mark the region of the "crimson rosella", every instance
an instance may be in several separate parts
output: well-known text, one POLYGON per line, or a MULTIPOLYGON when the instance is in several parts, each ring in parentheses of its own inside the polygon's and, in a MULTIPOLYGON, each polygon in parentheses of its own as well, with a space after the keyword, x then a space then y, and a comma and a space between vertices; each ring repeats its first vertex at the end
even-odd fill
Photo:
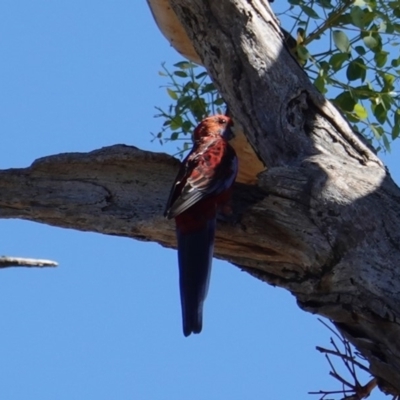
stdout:
POLYGON ((203 305, 208 289, 213 253, 216 224, 216 216, 218 207, 228 203, 230 198, 231 189, 237 175, 238 163, 235 151, 228 142, 232 133, 230 129, 232 123, 229 117, 221 115, 216 115, 204 119, 196 128, 193 135, 194 143, 193 148, 182 164, 172 188, 167 204, 165 214, 166 218, 175 218, 178 247, 178 257, 180 280, 180 290, 184 335, 188 336, 192 333, 200 333, 202 328, 202 317, 203 305))

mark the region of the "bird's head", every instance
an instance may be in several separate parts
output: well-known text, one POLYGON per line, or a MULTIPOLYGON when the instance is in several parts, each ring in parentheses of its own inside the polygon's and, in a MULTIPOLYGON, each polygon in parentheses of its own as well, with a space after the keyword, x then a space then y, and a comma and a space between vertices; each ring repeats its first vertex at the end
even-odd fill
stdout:
POLYGON ((233 136, 231 129, 231 127, 233 124, 232 120, 228 117, 224 115, 215 115, 206 118, 198 125, 194 131, 193 137, 195 141, 196 141, 206 136, 210 137, 215 136, 223 136, 226 140, 230 140, 233 136))

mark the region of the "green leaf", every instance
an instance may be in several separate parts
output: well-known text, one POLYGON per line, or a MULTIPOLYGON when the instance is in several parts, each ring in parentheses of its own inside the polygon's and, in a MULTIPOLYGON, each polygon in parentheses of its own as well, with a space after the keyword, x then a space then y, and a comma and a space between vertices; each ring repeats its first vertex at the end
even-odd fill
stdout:
POLYGON ((381 68, 386 64, 389 53, 385 51, 380 51, 379 53, 375 53, 374 58, 376 65, 379 68, 381 68))
POLYGON ((380 98, 382 103, 386 110, 390 110, 390 109, 393 103, 394 105, 394 101, 393 97, 387 94, 382 94, 380 98))
POLYGON ((384 104, 378 103, 380 104, 374 105, 371 107, 374 115, 377 120, 380 124, 384 124, 386 122, 387 116, 387 112, 383 105, 384 104))
POLYGON ((385 87, 388 88, 393 88, 393 83, 395 82, 396 78, 394 75, 387 73, 383 73, 382 75, 385 83, 385 87))
POLYGON ((397 110, 394 114, 394 125, 396 125, 400 127, 400 110, 397 110))
POLYGON ((189 104, 189 108, 194 115, 197 121, 200 121, 204 117, 207 112, 207 106, 205 100, 202 98, 196 98, 194 101, 189 104))
POLYGON ((174 73, 173 74, 179 77, 184 78, 188 77, 187 73, 183 71, 181 71, 177 70, 179 71, 174 71, 174 73))
POLYGON ((352 24, 352 21, 350 13, 348 12, 349 13, 342 14, 333 18, 335 18, 334 27, 337 27, 352 24))
POLYGON ((185 108, 189 102, 190 103, 192 101, 192 97, 189 95, 185 96, 182 96, 178 98, 177 103, 177 107, 180 108, 185 108))
POLYGON ((178 116, 175 116, 171 121, 170 125, 170 129, 174 131, 180 129, 181 129, 183 122, 182 117, 178 116))
POLYGON ((189 120, 185 120, 182 125, 182 130, 185 134, 186 133, 192 132, 191 131, 193 127, 193 125, 189 120))
POLYGON ((393 23, 393 27, 396 32, 400 32, 400 24, 398 23, 393 23))
POLYGON ((351 91, 356 94, 357 98, 362 99, 373 99, 376 94, 375 90, 371 89, 368 85, 363 85, 361 86, 356 87, 351 91))
POLYGON ((334 71, 338 71, 342 67, 343 63, 349 59, 349 54, 347 53, 337 53, 333 55, 332 55, 329 61, 329 63, 334 71))
POLYGON ((376 14, 367 9, 364 9, 363 12, 363 27, 364 29, 368 28, 368 27, 375 18, 376 16, 376 14))
POLYGON ((394 9, 393 11, 394 17, 395 15, 398 19, 400 16, 400 8, 398 7, 394 9))
POLYGON ((389 152, 391 151, 391 147, 388 139, 385 133, 382 137, 383 142, 385 146, 386 151, 389 152))
POLYGON ((395 68, 399 66, 400 64, 400 58, 396 58, 398 59, 393 59, 391 62, 391 66, 395 68))
POLYGON ((171 140, 173 141, 178 139, 179 135, 179 133, 177 132, 172 132, 170 136, 170 140, 171 140))
POLYGON ((302 5, 300 6, 302 10, 305 14, 311 18, 316 19, 320 19, 320 16, 316 13, 314 9, 305 5, 302 5))
POLYGON ((321 61, 320 64, 320 72, 321 70, 325 72, 325 73, 329 71, 331 68, 329 63, 325 61, 321 61))
POLYGON ((190 62, 186 61, 182 61, 175 64, 173 65, 176 67, 182 69, 186 69, 194 68, 198 67, 194 64, 190 62))
POLYGON ((333 39, 336 46, 341 52, 346 53, 349 51, 350 47, 350 42, 347 36, 344 32, 339 30, 335 30, 334 32, 333 30, 333 39))
POLYGON ((366 109, 360 104, 359 103, 354 106, 354 111, 357 116, 362 120, 366 119, 368 117, 368 113, 366 109))
POLYGON ((167 88, 167 91, 169 95, 173 100, 177 100, 178 98, 178 96, 176 92, 169 88, 167 88))
POLYGON ((394 140, 399 136, 400 132, 400 125, 398 124, 394 124, 392 130, 391 137, 392 135, 392 140, 394 140))
POLYGON ((376 138, 377 139, 379 140, 383 134, 383 128, 376 124, 371 124, 370 127, 376 138))
POLYGON ((330 0, 317 0, 317 3, 323 8, 332 9, 333 7, 330 0))
POLYGON ((205 93, 209 93, 215 91, 216 91, 215 85, 212 83, 208 83, 203 86, 202 92, 203 94, 205 93))
POLYGON ((376 0, 365 0, 366 5, 370 7, 370 8, 374 10, 377 6, 377 4, 376 0))
POLYGON ((394 32, 394 27, 392 23, 388 21, 385 21, 386 25, 386 30, 385 32, 389 34, 393 34, 394 32))
POLYGON ((356 102, 349 91, 344 91, 336 97, 333 101, 338 107, 344 111, 353 111, 356 104, 356 102))
POLYGON ((314 84, 321 93, 324 94, 328 91, 327 90, 325 86, 325 79, 320 75, 315 79, 314 84))
POLYGON ((359 79, 361 79, 361 81, 364 81, 366 77, 366 68, 363 59, 359 57, 359 58, 356 59, 350 62, 347 68, 346 75, 348 80, 351 81, 359 79))
POLYGON ((364 47, 362 46, 357 46, 354 48, 356 52, 360 55, 361 55, 361 56, 366 54, 366 51, 364 47))
POLYGON ((205 72, 205 71, 195 76, 195 79, 198 80, 199 80, 208 75, 207 72, 205 72))
POLYGON ((400 125, 394 125, 392 129, 392 140, 394 140, 398 138, 400 133, 400 125))
POLYGON ((364 0, 355 0, 354 3, 354 5, 361 7, 364 7, 366 5, 364 0))
POLYGON ((372 50, 376 48, 379 44, 378 40, 371 36, 367 36, 363 38, 364 43, 368 48, 372 50))
POLYGON ((308 50, 305 46, 301 45, 299 45, 296 47, 296 51, 298 56, 302 61, 306 61, 309 59, 310 55, 309 51, 308 50))
POLYGON ((358 6, 353 6, 350 13, 353 25, 361 29, 364 28, 364 13, 362 9, 358 6))

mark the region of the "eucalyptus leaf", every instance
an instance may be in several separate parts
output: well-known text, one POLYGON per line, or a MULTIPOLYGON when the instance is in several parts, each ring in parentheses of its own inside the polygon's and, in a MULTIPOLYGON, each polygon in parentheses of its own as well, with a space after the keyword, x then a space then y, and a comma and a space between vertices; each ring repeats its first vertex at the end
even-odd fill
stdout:
POLYGON ((333 39, 336 46, 341 52, 346 53, 349 51, 350 47, 350 42, 347 36, 343 31, 339 30, 335 30, 332 34, 333 35, 333 39))

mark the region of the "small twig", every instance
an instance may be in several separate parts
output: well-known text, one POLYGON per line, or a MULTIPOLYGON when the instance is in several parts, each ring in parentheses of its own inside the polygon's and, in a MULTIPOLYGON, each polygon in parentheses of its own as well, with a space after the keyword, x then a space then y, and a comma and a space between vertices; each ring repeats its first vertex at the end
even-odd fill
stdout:
POLYGON ((354 391, 350 389, 345 389, 347 390, 342 390, 326 391, 321 390, 313 392, 308 392, 308 394, 321 394, 325 395, 323 397, 329 394, 336 394, 349 393, 354 391))
POLYGON ((0 256, 0 268, 19 267, 54 267, 58 266, 58 263, 50 260, 38 259, 22 258, 18 257, 14 257, 0 256))
POLYGON ((322 353, 324 353, 334 355, 347 360, 366 372, 370 373, 369 369, 359 362, 347 355, 339 353, 335 351, 316 346, 316 349, 322 353))
POLYGON ((353 391, 355 386, 350 383, 343 378, 335 371, 331 371, 330 373, 329 371, 329 375, 333 377, 343 384, 343 385, 352 389, 353 391))
POLYGON ((346 351, 345 353, 350 355, 348 356, 351 361, 352 359, 350 366, 348 362, 349 360, 345 357, 343 357, 343 361, 345 362, 356 382, 358 383, 356 372, 355 365, 353 361, 354 359, 351 347, 349 343, 350 342, 345 342, 346 351))
POLYGON ((324 321, 320 318, 317 318, 317 320, 321 323, 336 336, 341 340, 342 340, 342 338, 338 333, 337 331, 336 331, 324 321))
POLYGON ((330 373, 328 374, 338 381, 339 381, 342 386, 342 390, 332 390, 334 391, 321 390, 317 392, 308 392, 312 394, 322 395, 319 400, 326 400, 328 395, 336 395, 341 394, 343 395, 342 400, 361 400, 367 398, 371 393, 376 386, 377 388, 377 382, 376 378, 372 378, 368 383, 363 386, 360 384, 357 375, 357 368, 368 373, 371 373, 366 366, 356 360, 356 354, 352 349, 350 344, 344 336, 335 331, 324 322, 320 320, 340 341, 345 349, 342 351, 331 336, 330 342, 333 348, 334 349, 326 349, 319 346, 315 348, 326 356, 325 357, 331 369, 330 373), (351 380, 346 379, 337 372, 329 356, 330 354, 340 358, 351 377, 351 380))

